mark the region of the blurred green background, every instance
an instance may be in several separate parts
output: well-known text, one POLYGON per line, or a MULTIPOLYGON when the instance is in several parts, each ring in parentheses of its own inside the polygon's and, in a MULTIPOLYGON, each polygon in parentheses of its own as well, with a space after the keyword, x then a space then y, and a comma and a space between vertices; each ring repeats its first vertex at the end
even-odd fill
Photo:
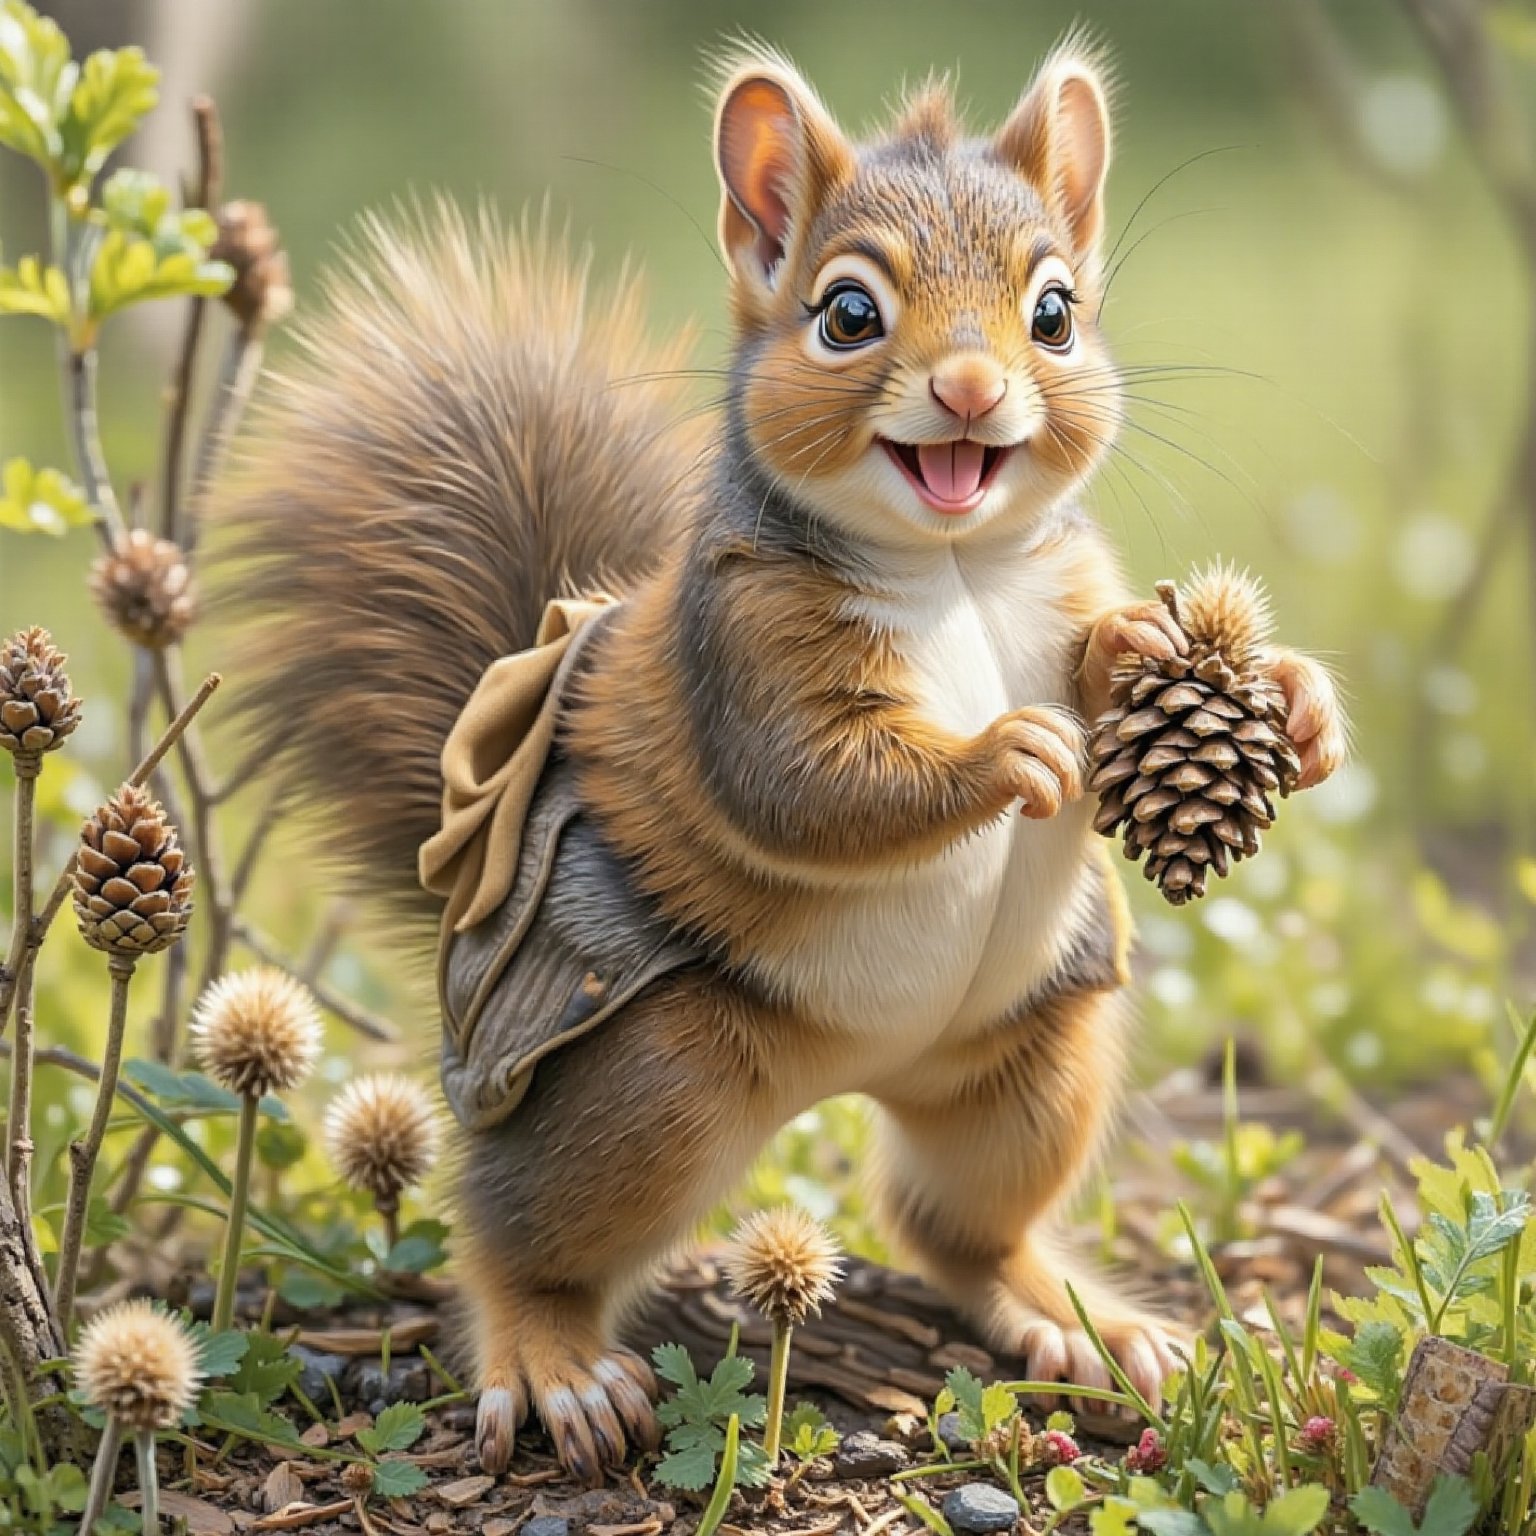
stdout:
MULTIPOLYGON (((86 49, 137 41, 164 71, 161 108, 125 156, 173 179, 192 162, 187 98, 211 91, 226 122, 229 194, 265 202, 291 253, 301 311, 359 212, 439 189, 513 209, 548 197, 610 269, 631 253, 650 271, 659 331, 697 317, 710 355, 727 342, 703 81, 705 55, 731 32, 751 30, 787 50, 850 127, 875 119, 903 80, 952 69, 978 126, 1005 114, 1046 49, 1079 19, 1109 48, 1118 82, 1110 231, 1122 257, 1105 320, 1122 360, 1176 369, 1145 388, 1093 500, 1140 588, 1221 555, 1251 564, 1271 584, 1284 640, 1328 656, 1345 684, 1356 725, 1356 760, 1330 786, 1286 808, 1270 848, 1198 906, 1173 914, 1135 880, 1143 930, 1144 1082, 1234 1032, 1257 1041, 1282 1076, 1338 1067, 1374 1098, 1452 1067, 1487 1073, 1508 1047, 1507 1001, 1525 1007, 1534 903, 1531 567, 1523 535, 1536 506, 1516 505, 1506 541, 1481 548, 1527 431, 1534 250, 1521 255, 1422 40, 1394 0, 1235 6, 1182 0, 1014 4, 831 0, 709 5, 690 0, 428 3, 417 0, 161 0, 43 6, 86 49), (1464 636, 1446 635, 1459 600, 1470 605, 1464 636), (1467 598, 1481 557, 1492 575, 1467 598)), ((97 705, 68 767, 46 777, 57 859, 73 819, 126 769, 120 718, 127 659, 83 594, 93 537, 80 530, 61 540, 0 536, 0 631, 42 622, 70 653, 77 686, 97 705)), ((121 492, 153 472, 164 378, 181 316, 162 304, 112 326, 103 347, 106 448, 121 492)), ((0 321, 0 453, 65 465, 50 334, 40 321, 0 321)), ((857 1122, 842 1105, 793 1128, 754 1186, 858 1210, 843 1177, 857 1122)), ((100 1018, 97 965, 71 933, 44 952, 42 1032, 80 1045, 100 1018)), ((386 944, 342 952, 331 977, 399 1018, 413 1041, 383 1057, 429 1057, 432 1026, 386 944)), ((291 838, 259 884, 254 915, 298 951, 316 920, 319 897, 291 838)), ((1524 2, 1481 7, 1513 100, 1528 107, 1536 88, 1536 10, 1524 2)), ((7 262, 40 245, 45 221, 36 171, 9 156, 0 165, 0 240, 7 262)), ((352 1071, 353 1038, 332 1025, 332 1081, 352 1071)), ((53 1080, 52 1122, 61 1138, 70 1112, 53 1080)), ((217 649, 203 636, 193 658, 216 666, 217 649)))

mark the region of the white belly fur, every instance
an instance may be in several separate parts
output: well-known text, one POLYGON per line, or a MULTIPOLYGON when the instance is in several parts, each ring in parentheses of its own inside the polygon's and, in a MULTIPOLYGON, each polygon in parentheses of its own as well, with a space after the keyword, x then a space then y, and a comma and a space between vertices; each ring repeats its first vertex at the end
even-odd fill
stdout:
MULTIPOLYGON (((1093 897, 1083 853, 1092 815, 1085 799, 1045 822, 1025 819, 1016 811, 933 860, 871 878, 850 878, 834 915, 778 968, 773 980, 812 1015, 882 1043, 882 1062, 919 1052, 945 1034, 966 1033, 994 1022, 1027 997, 1049 976, 1093 897)), ((888 596, 860 601, 859 614, 891 635, 913 671, 923 708, 937 724, 971 735, 1010 709, 1069 700, 1072 635, 1062 606, 1067 566, 1058 543, 1041 552, 929 553, 890 572, 888 596)))

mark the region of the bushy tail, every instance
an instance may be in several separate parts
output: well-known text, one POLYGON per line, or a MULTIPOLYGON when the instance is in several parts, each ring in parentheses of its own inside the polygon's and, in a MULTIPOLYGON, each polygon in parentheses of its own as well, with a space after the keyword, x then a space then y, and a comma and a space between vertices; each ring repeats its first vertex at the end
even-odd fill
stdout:
POLYGON ((542 224, 512 232, 486 212, 474 219, 442 207, 396 225, 374 219, 328 286, 323 310, 303 329, 301 358, 272 381, 212 512, 221 540, 218 604, 250 623, 231 677, 246 727, 291 799, 317 812, 316 831, 348 888, 382 900, 395 914, 435 920, 439 905, 416 886, 417 848, 439 823, 441 746, 487 663, 531 643, 545 600, 572 591, 621 588, 661 556, 685 522, 698 438, 685 424, 678 375, 689 339, 658 349, 645 340, 636 283, 626 276, 601 297, 588 292, 587 263, 542 224))

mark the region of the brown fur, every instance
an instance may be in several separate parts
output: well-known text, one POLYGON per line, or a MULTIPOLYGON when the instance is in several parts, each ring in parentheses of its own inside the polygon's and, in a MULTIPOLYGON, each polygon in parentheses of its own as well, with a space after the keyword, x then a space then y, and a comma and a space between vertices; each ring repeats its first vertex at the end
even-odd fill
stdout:
POLYGON ((314 810, 320 841, 352 887, 421 922, 413 936, 428 939, 440 906, 416 885, 417 848, 437 828, 442 794, 438 757, 449 730, 488 662, 530 644, 545 601, 563 591, 625 585, 657 562, 684 527, 697 484, 685 472, 699 444, 684 426, 677 372, 688 351, 687 337, 657 348, 644 339, 640 287, 625 276, 606 294, 589 293, 587 261, 543 221, 511 231, 486 212, 472 220, 443 205, 400 226, 368 221, 346 269, 330 278, 326 306, 302 331, 302 357, 270 382, 234 474, 211 510, 225 538, 218 584, 222 611, 249 624, 249 643, 236 664, 244 725, 293 799, 314 810))

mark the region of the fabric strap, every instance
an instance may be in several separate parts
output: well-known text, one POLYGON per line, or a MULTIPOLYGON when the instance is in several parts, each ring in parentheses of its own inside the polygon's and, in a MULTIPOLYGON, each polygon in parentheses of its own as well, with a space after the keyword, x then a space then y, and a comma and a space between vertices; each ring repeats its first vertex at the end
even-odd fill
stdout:
POLYGON ((422 845, 419 854, 419 883, 448 902, 441 926, 444 939, 472 928, 496 912, 513 888, 527 812, 555 738, 562 668, 572 658, 577 635, 616 600, 600 596, 594 599, 552 601, 546 605, 532 648, 495 661, 486 669, 445 743, 441 758, 444 785, 441 828, 422 845))

